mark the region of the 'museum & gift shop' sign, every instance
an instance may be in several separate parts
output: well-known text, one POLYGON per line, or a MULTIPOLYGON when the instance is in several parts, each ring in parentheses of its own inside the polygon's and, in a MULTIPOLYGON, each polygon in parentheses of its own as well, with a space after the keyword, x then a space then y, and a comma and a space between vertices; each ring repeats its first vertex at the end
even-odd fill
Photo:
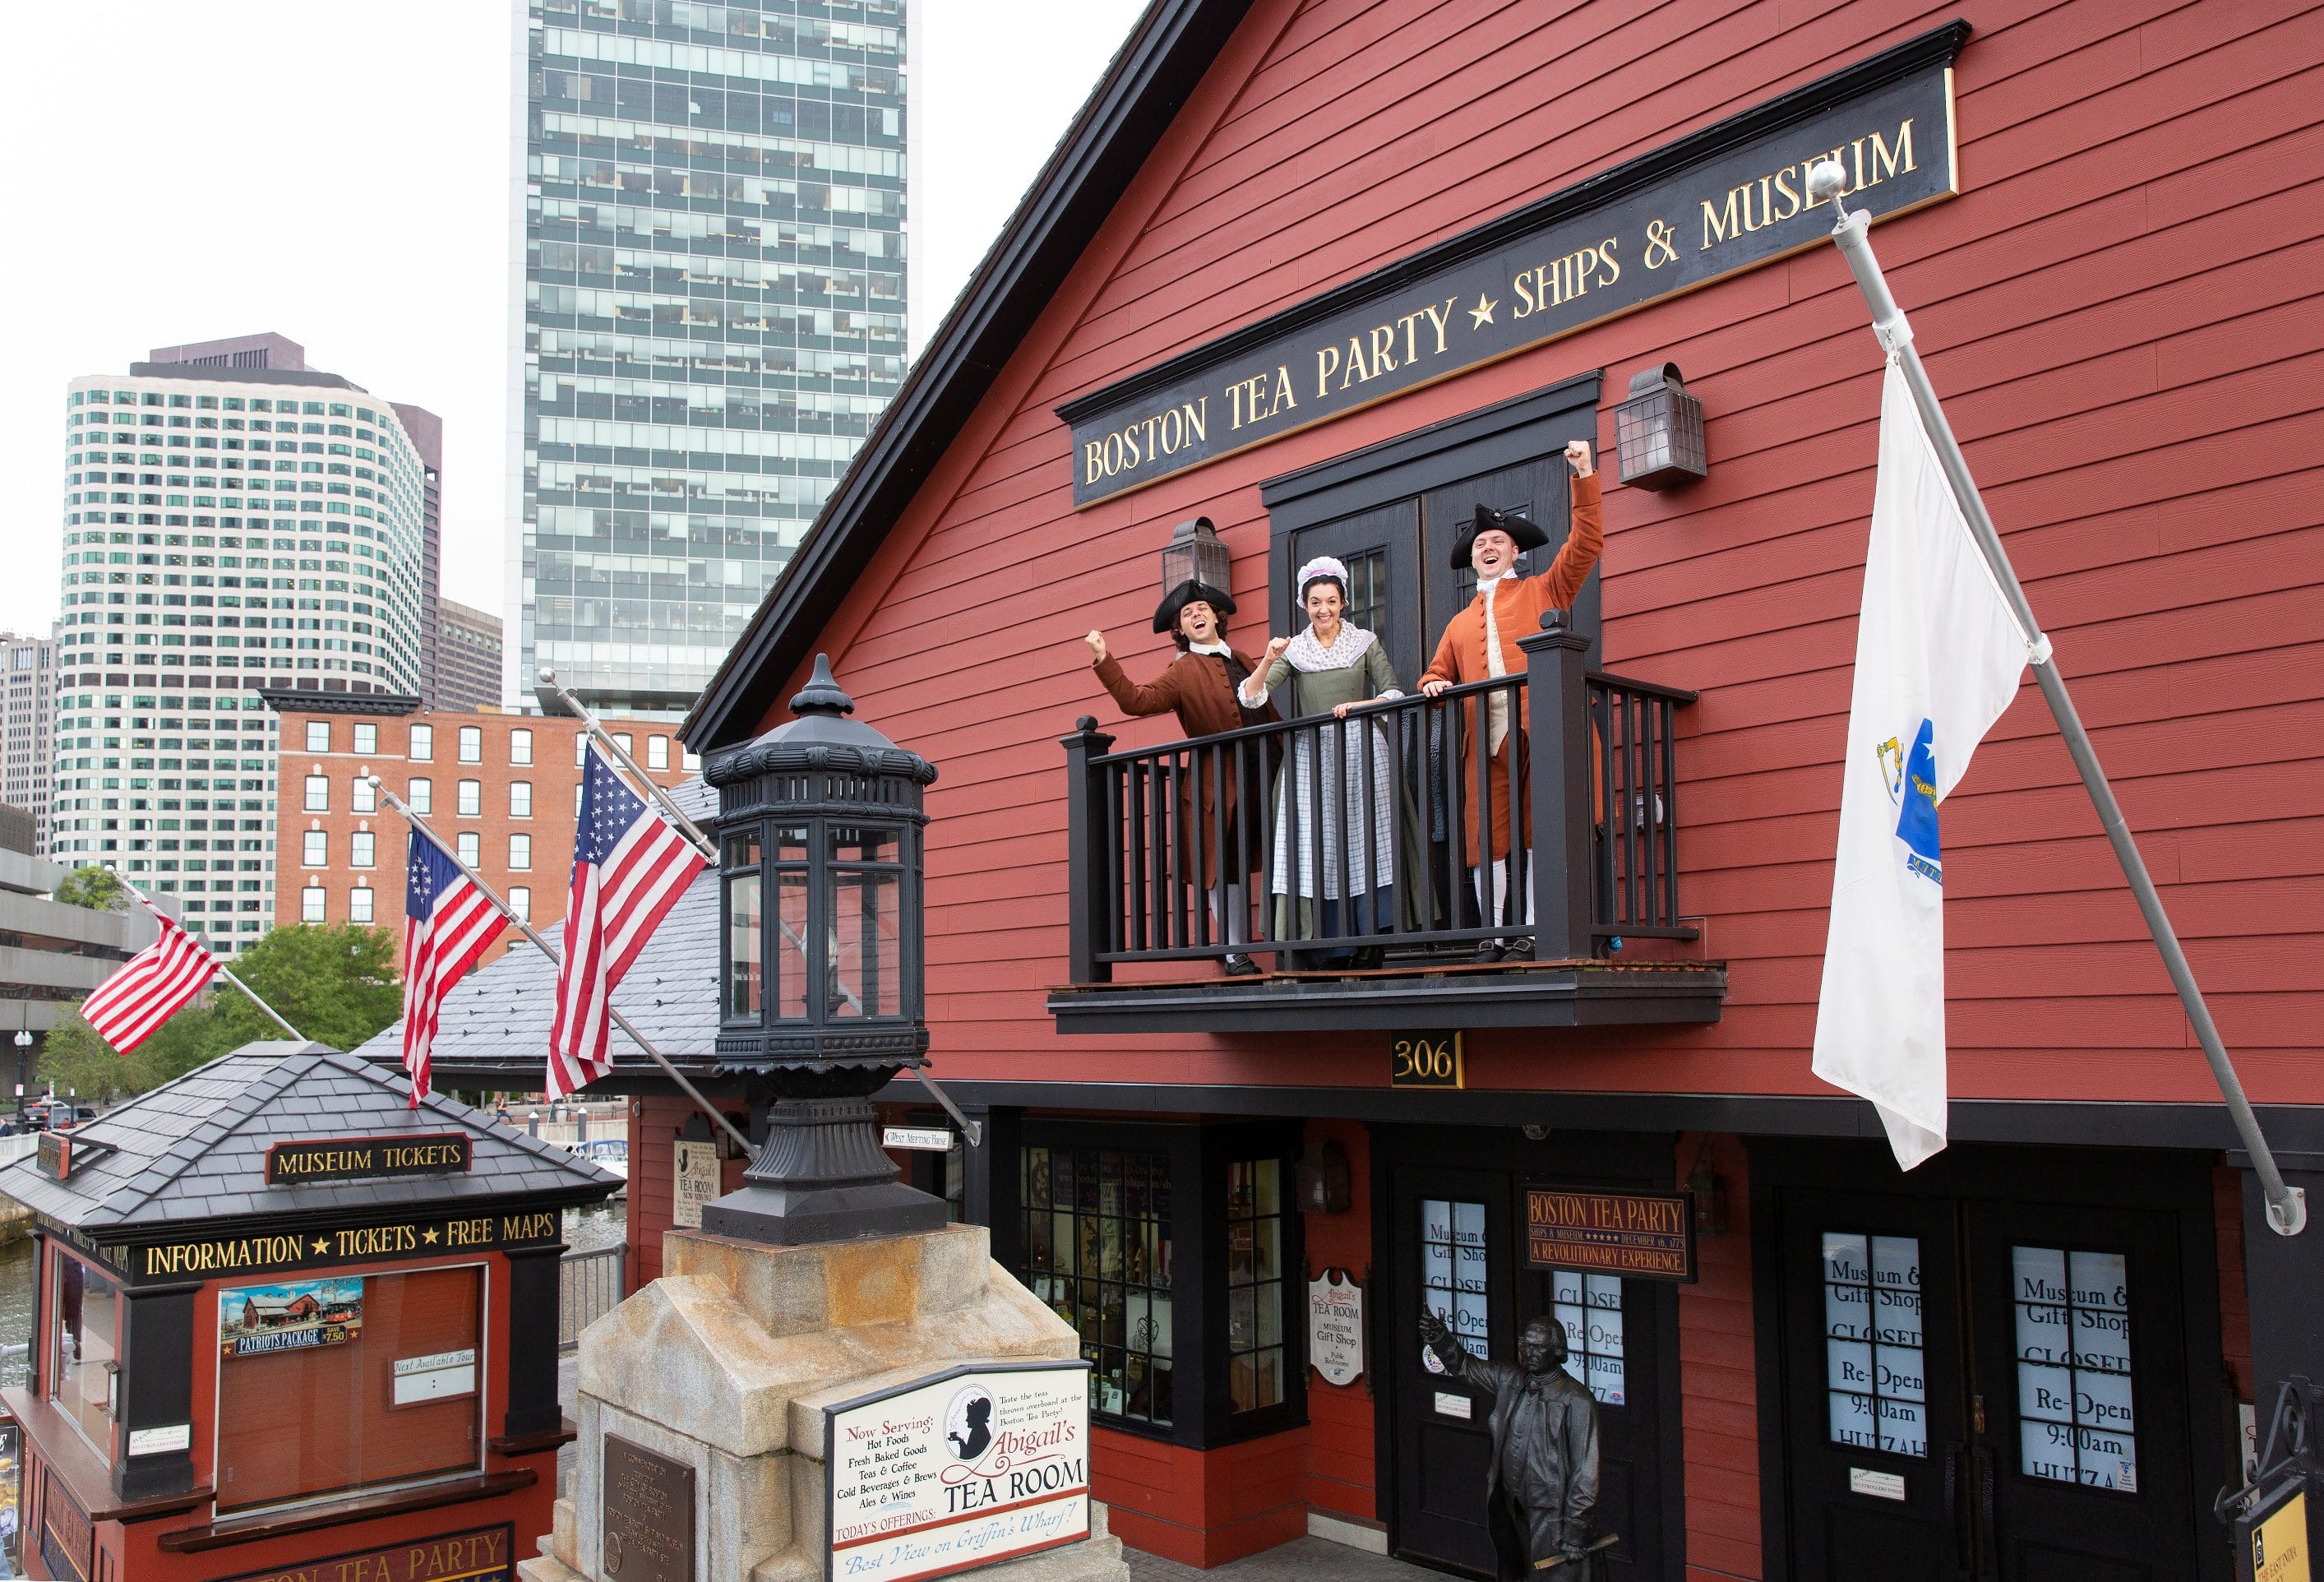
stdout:
POLYGON ((1591 1192, 1530 1187, 1525 1194, 1527 1263, 1536 1266, 1567 1268, 1616 1275, 1689 1282, 1696 1278, 1692 1199, 1685 1194, 1591 1192))
POLYGON ((1903 44, 1056 409, 1072 428, 1075 507, 1149 484, 1825 240, 1834 219, 1833 204, 1810 199, 1806 172, 1823 159, 1841 165, 1849 206, 1882 219, 1957 191, 1950 64, 1967 30, 1955 24, 1903 44))
POLYGON ((1084 1539, 1090 1534, 1088 1363, 1075 1360, 958 1369, 825 1409, 825 1461, 829 1480, 829 1577, 832 1582, 908 1582, 991 1564, 1084 1539))

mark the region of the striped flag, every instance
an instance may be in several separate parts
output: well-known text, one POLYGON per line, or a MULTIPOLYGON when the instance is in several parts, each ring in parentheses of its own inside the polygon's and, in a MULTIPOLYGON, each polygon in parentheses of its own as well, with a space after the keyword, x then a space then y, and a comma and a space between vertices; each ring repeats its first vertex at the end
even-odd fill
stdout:
POLYGON ((610 995, 657 925, 707 864, 696 847, 623 782, 592 745, 587 754, 548 1064, 548 1092, 560 1099, 609 1072, 610 995))
POLYGON ((503 920, 491 899, 438 847, 415 829, 410 832, 407 863, 403 1064, 410 1078, 410 1107, 430 1092, 430 1056, 444 998, 500 935, 503 920))
POLYGON ((87 997, 79 1009, 84 1021, 120 1054, 128 1055, 209 983, 218 967, 209 952, 175 921, 150 905, 142 896, 137 899, 153 915, 161 931, 156 942, 133 958, 87 997))

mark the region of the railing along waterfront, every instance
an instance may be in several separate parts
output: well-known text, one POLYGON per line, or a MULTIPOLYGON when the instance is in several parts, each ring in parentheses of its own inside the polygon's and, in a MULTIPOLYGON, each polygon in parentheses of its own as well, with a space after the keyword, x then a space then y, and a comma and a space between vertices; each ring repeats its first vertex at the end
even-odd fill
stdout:
POLYGON ((1538 960, 1598 955, 1617 939, 1696 937, 1680 913, 1676 843, 1676 713, 1695 693, 1585 670, 1585 643, 1551 615, 1544 632, 1520 640, 1525 672, 1370 707, 1117 753, 1090 717, 1064 744, 1068 757, 1071 981, 1106 982, 1117 963, 1212 960, 1237 951, 1278 955, 1277 967, 1335 969, 1473 953, 1482 943, 1532 939, 1538 960))
POLYGON ((576 1351, 581 1332, 622 1300, 625 1294, 626 1244, 618 1244, 594 1250, 565 1253, 559 1262, 559 1353, 576 1351))

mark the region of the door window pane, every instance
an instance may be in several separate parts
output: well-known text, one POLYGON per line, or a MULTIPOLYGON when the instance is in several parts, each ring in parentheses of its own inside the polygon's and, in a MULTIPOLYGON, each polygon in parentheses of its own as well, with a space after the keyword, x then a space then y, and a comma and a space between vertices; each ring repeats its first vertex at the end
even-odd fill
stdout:
POLYGON ((1625 1404, 1624 1320, 1621 1282, 1619 1277, 1560 1270, 1553 1272, 1553 1314, 1565 1329, 1569 1353, 1564 1370, 1585 1385, 1602 1405, 1625 1404))
POLYGON ((1232 1410, 1244 1412, 1284 1401, 1282 1227, 1278 1161, 1262 1160, 1228 1165, 1227 1216, 1230 1393, 1232 1410))
POLYGON ((110 1464, 114 1378, 118 1360, 118 1287, 94 1269, 60 1250, 54 1254, 57 1281, 57 1353, 51 1375, 51 1395, 60 1408, 110 1464))
POLYGON ((1826 1231, 1821 1239, 1830 1439, 1833 1442, 1918 1457, 1928 1455, 1919 1247, 1918 1239, 1826 1231))
POLYGON ((1092 1362, 1092 1407, 1099 1412, 1166 1427, 1172 1421, 1171 1180, 1168 1156, 1128 1151, 1028 1147, 1022 1152, 1021 1195, 1027 1284, 1081 1334, 1083 1355, 1092 1362))
MULTIPOLYGON (((1421 1262, 1423 1306, 1444 1320, 1464 1349, 1480 1359, 1489 1355, 1489 1296, 1484 1204, 1452 1200, 1423 1199, 1421 1206, 1421 1262)), ((1433 1373, 1443 1373, 1443 1366, 1424 1346, 1423 1363, 1433 1373)))
POLYGON ((2122 1254, 2014 1245, 2012 1254, 2022 1472, 2033 1476, 2135 1494, 2137 1482, 2126 1258, 2122 1254))

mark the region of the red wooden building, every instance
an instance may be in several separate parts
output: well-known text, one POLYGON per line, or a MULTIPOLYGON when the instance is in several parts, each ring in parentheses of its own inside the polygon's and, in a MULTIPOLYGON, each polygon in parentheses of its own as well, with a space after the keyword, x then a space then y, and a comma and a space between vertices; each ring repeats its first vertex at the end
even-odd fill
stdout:
MULTIPOLYGON (((983 1143, 918 1167, 993 1230, 995 1254, 1083 1329, 1095 1370, 1098 1491, 1130 1543, 1206 1566, 1311 1532, 1469 1574, 1487 1570, 1484 1417, 1423 1359, 1421 1310, 1446 1311, 1471 1348, 1508 1359, 1525 1318, 1556 1311, 1602 1411, 1616 1577, 2225 1577, 2229 1552, 2209 1503, 2238 1474, 2239 1407, 2324 1365, 2322 1234, 2271 1235, 2201 1059, 2061 745, 2029 685, 1947 803, 1951 1147, 1901 1174, 1868 1108, 1810 1075, 1882 362, 1805 168, 1838 157, 1962 440, 2270 1133, 2302 1182, 2324 1185, 2315 1022, 2324 837, 2315 791, 2324 672, 2319 8, 2117 0, 2003 5, 1157 0, 895 400, 683 734, 709 763, 780 722, 818 651, 877 727, 928 758, 927 1008, 936 1071, 986 1125, 983 1143), (1187 746, 1169 717, 1126 721, 1091 673, 1091 628, 1144 680, 1175 655, 1148 626, 1177 524, 1215 523, 1244 652, 1295 630, 1296 568, 1329 552, 1407 692, 1470 589, 1447 551, 1480 504, 1564 527, 1572 439, 1600 450, 1606 544, 1599 573, 1513 675, 1377 716, 1397 789, 1417 803, 1416 922, 1367 971, 1294 956, 1246 893, 1262 976, 1229 976, 1174 791, 1191 777, 1234 777, 1253 798, 1329 724, 1187 746), (1532 919, 1479 917, 1457 832, 1480 794, 1459 750, 1501 699, 1523 710, 1517 862, 1535 881, 1532 919), (1666 362, 1702 405, 1708 476, 1678 490, 1623 486, 1614 409, 1666 362), (1558 1235, 1562 1205, 1609 1200, 1646 1217, 1690 1191, 1694 1279, 1595 1270, 1558 1235), (1331 1269, 1363 1288, 1362 1376, 1333 1384, 1310 1365, 1305 1283, 1331 1269), (1523 921, 1533 959, 1478 960, 1523 921)), ((638 1267, 650 1276, 682 1108, 628 1063, 638 1267)), ((715 1022, 779 1014, 746 992, 761 941, 726 951, 678 1048, 714 1080, 715 1022)), ((438 1066, 492 1070, 508 1007, 476 1000, 471 1035, 448 1006, 438 1066)))

